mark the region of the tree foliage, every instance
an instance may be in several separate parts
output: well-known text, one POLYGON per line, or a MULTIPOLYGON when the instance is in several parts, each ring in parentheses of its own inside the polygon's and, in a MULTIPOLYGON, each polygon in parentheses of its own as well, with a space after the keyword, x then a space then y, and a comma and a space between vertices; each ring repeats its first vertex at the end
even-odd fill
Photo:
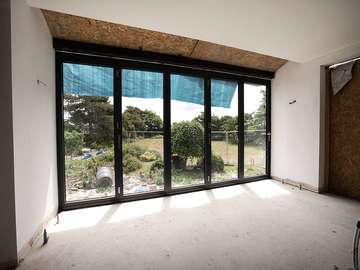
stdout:
MULTIPOLYGON (((244 127, 246 134, 245 139, 246 143, 255 144, 259 145, 264 143, 263 134, 266 127, 266 93, 263 89, 260 92, 262 96, 259 106, 255 112, 251 113, 244 113, 244 127)), ((233 117, 228 115, 220 117, 212 114, 211 119, 211 131, 225 131, 229 132, 228 134, 229 142, 237 144, 238 142, 238 137, 236 132, 233 132, 238 130, 238 116, 233 117)), ((225 134, 223 133, 212 133, 212 140, 225 140, 225 134)), ((204 113, 202 113, 193 119, 193 120, 204 126, 204 113)))
POLYGON ((173 155, 177 155, 184 160, 191 158, 197 158, 203 156, 204 146, 204 131, 202 126, 196 121, 180 121, 182 122, 177 122, 172 125, 172 151, 173 155))
POLYGON ((65 94, 64 97, 64 110, 66 119, 65 120, 65 130, 75 130, 84 134, 84 143, 86 147, 91 147, 95 148, 101 146, 110 146, 113 142, 113 106, 110 102, 108 97, 88 96, 80 96, 65 94))
POLYGON ((139 108, 131 106, 127 106, 126 110, 122 113, 123 125, 123 130, 126 137, 126 131, 150 131, 152 132, 157 131, 161 131, 163 128, 163 123, 161 117, 154 112, 149 110, 142 110, 139 108))
POLYGON ((261 90, 260 92, 262 96, 259 106, 255 112, 250 114, 246 113, 245 116, 245 130, 264 130, 266 127, 266 94, 265 90, 261 90))
POLYGON ((75 130, 67 131, 66 129, 64 133, 65 149, 65 154, 71 156, 80 154, 83 147, 83 142, 84 138, 83 134, 75 130))

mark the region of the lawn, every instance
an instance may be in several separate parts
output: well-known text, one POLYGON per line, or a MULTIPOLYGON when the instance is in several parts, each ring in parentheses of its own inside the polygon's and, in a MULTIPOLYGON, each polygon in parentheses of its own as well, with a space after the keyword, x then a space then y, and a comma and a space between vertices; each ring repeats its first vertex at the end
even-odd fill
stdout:
MULTIPOLYGON (((227 144, 223 141, 212 141, 212 152, 216 155, 221 156, 225 164, 223 172, 214 172, 212 175, 212 182, 219 182, 235 178, 237 177, 237 145, 233 144, 227 144)), ((66 166, 66 175, 68 187, 81 185, 78 183, 83 183, 83 188, 91 188, 87 181, 94 181, 89 178, 95 178, 96 172, 91 172, 91 175, 87 176, 90 160, 72 159, 67 159, 65 164, 66 166)), ((149 176, 150 167, 156 161, 147 162, 141 161, 141 168, 124 175, 125 187, 136 186, 157 185, 157 188, 162 188, 163 182, 163 175, 161 170, 159 175, 153 176, 149 176)), ((265 174, 265 151, 259 147, 247 145, 245 148, 245 177, 265 174)), ((183 170, 172 169, 172 182, 174 187, 202 184, 204 180, 203 169, 195 166, 196 162, 195 160, 187 169, 183 170)), ((134 142, 127 143, 139 146, 147 151, 156 150, 160 155, 163 160, 163 138, 155 137, 157 138, 151 138, 139 139, 134 142)), ((131 192, 130 187, 128 192, 131 192)), ((109 165, 112 166, 113 162, 109 165)))
MULTIPOLYGON (((265 174, 265 151, 260 147, 250 145, 246 145, 244 150, 245 170, 245 176, 250 176, 261 175, 265 174)), ((225 141, 212 141, 211 148, 212 146, 212 152, 217 155, 220 155, 224 161, 225 165, 225 170, 226 174, 236 175, 236 169, 238 150, 238 145, 229 143, 227 145, 225 141)), ((146 148, 149 150, 155 150, 159 152, 163 157, 163 138, 150 138, 140 139, 132 143, 139 146, 146 148)), ((151 166, 146 164, 145 166, 151 166)))

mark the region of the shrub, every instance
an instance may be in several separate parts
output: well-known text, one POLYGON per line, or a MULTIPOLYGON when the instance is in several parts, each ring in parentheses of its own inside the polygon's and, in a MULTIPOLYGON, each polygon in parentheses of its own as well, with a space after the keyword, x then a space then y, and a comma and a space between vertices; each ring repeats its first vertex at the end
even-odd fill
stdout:
MULTIPOLYGON (((223 172, 224 170, 224 162, 221 156, 219 155, 215 155, 213 152, 211 155, 211 171, 214 172, 223 172)), ((202 159, 198 162, 197 166, 198 168, 202 168, 204 166, 203 164, 204 160, 202 159)))
POLYGON ((183 122, 174 123, 172 127, 172 152, 178 156, 185 161, 189 158, 195 158, 203 156, 204 142, 204 133, 203 128, 199 122, 193 121, 181 121, 183 122))
POLYGON ((100 167, 105 166, 113 166, 114 158, 114 151, 109 149, 104 154, 97 156, 94 158, 100 167))
POLYGON ((133 144, 124 144, 123 147, 122 154, 123 156, 128 155, 130 155, 139 159, 141 155, 145 153, 146 150, 143 148, 137 145, 133 144))
POLYGON ((141 162, 136 158, 135 157, 128 154, 124 156, 123 157, 123 169, 125 173, 127 173, 135 171, 141 168, 142 166, 141 162))
POLYGON ((175 154, 173 155, 172 156, 172 162, 175 169, 185 169, 186 167, 186 159, 183 158, 175 154))
POLYGON ((154 179, 155 183, 158 185, 163 185, 163 174, 164 164, 162 160, 156 160, 151 166, 149 171, 150 177, 154 179))
POLYGON ((159 159, 160 155, 157 151, 147 151, 141 155, 140 156, 140 160, 146 162, 148 162, 153 161, 159 159))
POLYGON ((216 155, 212 153, 211 158, 211 170, 214 172, 223 172, 224 170, 224 162, 221 156, 220 155, 216 155))
POLYGON ((65 131, 64 134, 64 138, 65 144, 64 142, 65 150, 65 154, 70 156, 77 155, 81 154, 81 150, 83 146, 84 142, 84 138, 83 134, 75 130, 71 130, 73 131, 65 131))
POLYGON ((155 173, 161 172, 161 174, 164 168, 164 164, 162 160, 156 160, 150 167, 150 171, 149 169, 150 175, 157 174, 155 173))
POLYGON ((81 173, 81 177, 84 190, 85 189, 89 189, 93 187, 93 183, 95 179, 96 175, 97 167, 98 169, 98 164, 97 160, 93 159, 89 159, 91 160, 82 161, 86 164, 85 165, 82 169, 81 173))

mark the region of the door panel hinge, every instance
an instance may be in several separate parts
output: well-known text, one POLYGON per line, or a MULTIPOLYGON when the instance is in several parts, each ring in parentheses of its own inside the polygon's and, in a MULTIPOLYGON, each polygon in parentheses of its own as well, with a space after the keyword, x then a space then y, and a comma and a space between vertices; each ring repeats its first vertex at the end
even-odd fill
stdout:
POLYGON ((271 142, 271 132, 269 132, 265 135, 267 136, 267 141, 270 142, 271 142))
POLYGON ((121 135, 118 135, 118 148, 121 152, 122 148, 121 150, 122 146, 121 148, 122 144, 122 140, 121 142, 122 138, 121 135))

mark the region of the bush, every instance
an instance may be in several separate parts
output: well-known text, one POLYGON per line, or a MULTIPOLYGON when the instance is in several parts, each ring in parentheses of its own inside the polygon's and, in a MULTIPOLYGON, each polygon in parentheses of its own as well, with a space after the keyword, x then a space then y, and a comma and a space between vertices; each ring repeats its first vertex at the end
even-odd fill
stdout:
POLYGON ((157 185, 163 185, 164 180, 163 178, 163 174, 164 164, 162 160, 156 160, 151 166, 149 171, 150 177, 154 179, 154 180, 157 185))
POLYGON ((89 160, 83 161, 85 164, 81 172, 81 177, 84 190, 85 189, 89 189, 93 187, 93 183, 95 179, 96 175, 97 167, 98 169, 98 164, 97 160, 93 159, 91 159, 89 160))
POLYGON ((141 162, 136 158, 135 157, 128 154, 124 156, 123 157, 123 169, 125 173, 127 173, 135 171, 141 168, 142 166, 141 162))
POLYGON ((183 158, 175 154, 176 155, 172 155, 172 162, 175 169, 181 169, 181 170, 186 168, 186 159, 183 158))
POLYGON ((140 156, 140 160, 146 162, 148 162, 156 160, 160 158, 161 157, 160 153, 154 150, 150 151, 147 151, 141 155, 140 156))
POLYGON ((154 173, 155 174, 159 172, 163 173, 162 172, 164 168, 164 164, 162 160, 157 160, 150 166, 150 170, 149 170, 151 177, 154 173))
POLYGON ((104 154, 94 157, 94 158, 100 167, 107 166, 113 166, 114 160, 114 152, 111 148, 104 153, 104 154))
MULTIPOLYGON (((221 156, 219 155, 215 155, 213 152, 211 155, 211 171, 214 172, 224 172, 224 162, 221 156)), ((203 164, 204 160, 202 159, 198 161, 197 167, 199 168, 203 168, 204 165, 203 164)))
POLYGON ((64 142, 65 150, 65 154, 68 155, 72 156, 75 155, 79 155, 81 154, 81 150, 83 146, 84 142, 84 138, 83 134, 75 130, 71 130, 73 131, 65 131, 64 134, 64 138, 65 144, 64 142))
POLYGON ((214 172, 223 172, 224 170, 224 162, 221 156, 220 155, 216 155, 212 153, 211 158, 211 170, 214 172))
POLYGON ((203 156, 204 142, 204 133, 203 128, 199 122, 193 121, 181 121, 183 122, 174 123, 172 127, 172 153, 178 156, 185 161, 189 158, 197 158, 203 156))
POLYGON ((141 155, 145 153, 146 150, 143 148, 137 145, 133 144, 124 144, 123 147, 122 154, 123 156, 128 155, 130 155, 139 159, 141 155))

